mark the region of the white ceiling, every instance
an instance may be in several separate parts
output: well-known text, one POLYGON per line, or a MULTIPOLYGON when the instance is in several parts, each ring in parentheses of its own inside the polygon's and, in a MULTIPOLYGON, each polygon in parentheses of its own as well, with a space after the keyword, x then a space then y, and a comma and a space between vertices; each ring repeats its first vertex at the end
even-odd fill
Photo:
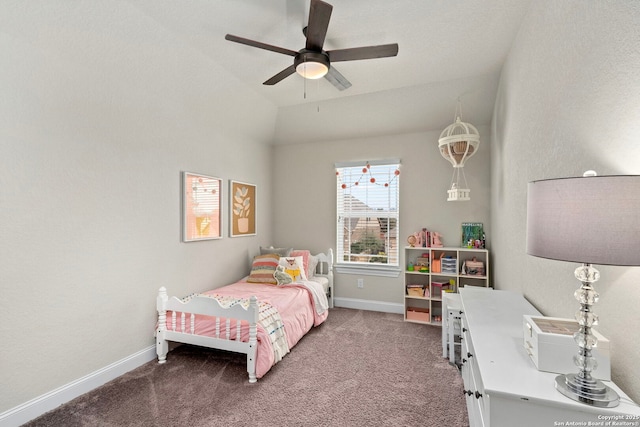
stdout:
MULTIPOLYGON (((166 3, 161 9, 147 3, 145 12, 210 57, 235 77, 280 108, 275 133, 276 143, 358 137, 379 134, 441 129, 453 120, 457 99, 461 98, 464 120, 479 125, 490 123, 500 70, 531 0, 330 0, 333 10, 324 46, 325 50, 393 43, 399 43, 398 57, 336 63, 336 68, 353 84, 348 90, 338 91, 326 80, 306 81, 295 73, 272 87, 263 85, 264 81, 293 63, 290 56, 226 41, 223 36, 228 33, 297 51, 305 46, 302 31, 308 18, 309 0, 210 0, 166 3)), ((141 3, 131 2, 139 8, 141 3)))

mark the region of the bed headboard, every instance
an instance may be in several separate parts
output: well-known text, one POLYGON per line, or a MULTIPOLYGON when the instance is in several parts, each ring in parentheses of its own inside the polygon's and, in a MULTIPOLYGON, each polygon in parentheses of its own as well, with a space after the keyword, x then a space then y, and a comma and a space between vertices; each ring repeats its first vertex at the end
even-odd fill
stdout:
POLYGON ((330 247, 326 253, 320 253, 312 255, 318 260, 314 275, 318 276, 323 276, 327 278, 328 282, 327 296, 330 308, 334 308, 334 296, 333 287, 334 283, 333 272, 333 264, 334 262, 333 251, 330 247))
POLYGON ((332 275, 333 269, 333 261, 334 263, 333 255, 333 251, 330 247, 326 253, 322 253, 314 254, 314 256, 318 259, 318 263, 316 267, 315 274, 322 275, 332 275))

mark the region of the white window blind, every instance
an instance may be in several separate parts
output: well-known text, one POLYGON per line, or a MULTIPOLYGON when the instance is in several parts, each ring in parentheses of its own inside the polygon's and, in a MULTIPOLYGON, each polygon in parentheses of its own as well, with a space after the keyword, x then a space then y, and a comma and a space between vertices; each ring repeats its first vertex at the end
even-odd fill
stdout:
POLYGON ((337 190, 337 263, 345 265, 379 267, 384 266, 399 267, 398 227, 399 223, 399 160, 391 161, 352 165, 336 164, 337 190))

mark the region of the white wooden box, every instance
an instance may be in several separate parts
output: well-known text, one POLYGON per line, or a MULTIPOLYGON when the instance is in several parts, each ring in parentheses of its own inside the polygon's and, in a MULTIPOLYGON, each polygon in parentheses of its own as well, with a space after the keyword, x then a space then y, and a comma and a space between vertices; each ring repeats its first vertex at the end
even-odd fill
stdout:
MULTIPOLYGON (((580 328, 576 320, 570 319, 523 315, 523 326, 524 346, 538 370, 562 374, 577 373, 578 369, 573 360, 574 355, 578 354, 579 349, 572 335, 580 328)), ((598 367, 592 373, 593 377, 602 380, 610 381, 610 344, 608 340, 592 328, 592 332, 598 340, 597 347, 592 349, 592 356, 596 359, 598 367)))

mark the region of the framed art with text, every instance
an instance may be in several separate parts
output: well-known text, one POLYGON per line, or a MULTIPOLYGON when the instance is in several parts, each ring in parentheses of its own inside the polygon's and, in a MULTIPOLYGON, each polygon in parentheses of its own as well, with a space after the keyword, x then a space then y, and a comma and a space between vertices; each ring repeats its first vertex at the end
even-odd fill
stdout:
POLYGON ((461 247, 468 248, 485 248, 485 234, 483 230, 483 224, 476 222, 462 222, 462 230, 461 247))
POLYGON ((230 237, 250 236, 256 234, 256 185, 235 181, 230 181, 230 222, 230 237))
POLYGON ((210 176, 188 172, 183 172, 183 241, 187 242, 216 239, 222 238, 222 212, 221 208, 222 198, 222 180, 218 178, 210 176))

